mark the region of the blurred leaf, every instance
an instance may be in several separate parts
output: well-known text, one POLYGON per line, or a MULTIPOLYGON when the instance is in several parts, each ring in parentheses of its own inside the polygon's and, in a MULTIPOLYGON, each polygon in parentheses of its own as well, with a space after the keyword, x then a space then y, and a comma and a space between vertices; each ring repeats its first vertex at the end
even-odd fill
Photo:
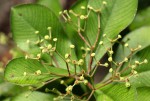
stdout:
POLYGON ((134 56, 132 61, 134 62, 135 60, 142 61, 145 59, 147 59, 149 62, 146 64, 139 65, 136 70, 137 72, 138 70, 138 72, 137 76, 132 76, 130 79, 130 83, 135 86, 138 87, 146 87, 144 86, 150 87, 150 77, 149 79, 150 75, 150 67, 149 69, 150 63, 150 46, 146 48, 139 52, 134 56))
POLYGON ((4 83, 0 83, 0 96, 13 96, 22 92, 26 90, 27 89, 16 85, 11 84, 7 82, 2 82, 4 83))
MULTIPOLYGON (((102 94, 98 92, 102 92, 102 93, 106 95, 104 96, 108 96, 107 99, 109 99, 110 100, 106 100, 104 99, 100 101, 134 101, 135 101, 136 89, 133 87, 127 88, 127 86, 126 88, 124 84, 114 83, 107 85, 100 89, 98 90, 101 90, 95 93, 102 94)), ((100 95, 98 96, 102 96, 104 95, 100 95)), ((105 98, 107 97, 103 97, 105 98)), ((97 100, 99 101, 101 100, 97 100)))
MULTIPOLYGON (((141 45, 142 46, 141 50, 150 45, 150 41, 149 39, 150 33, 149 35, 150 30, 150 26, 146 26, 148 27, 143 27, 132 32, 126 35, 122 41, 124 42, 128 41, 126 42, 128 43, 130 48, 135 48, 139 46, 137 45, 141 45)), ((124 47, 125 46, 120 45, 119 46, 116 53, 115 60, 117 61, 121 61, 130 54, 130 50, 129 49, 124 47)))
POLYGON ((49 8, 58 16, 59 16, 59 13, 62 9, 60 4, 60 0, 37 0, 37 4, 40 4, 45 6, 49 8))
POLYGON ((7 67, 6 65, 5 74, 5 79, 10 82, 20 85, 25 86, 29 85, 38 86, 47 81, 53 79, 61 78, 60 76, 56 76, 57 74, 62 75, 68 75, 68 74, 67 70, 66 70, 59 68, 58 69, 53 67, 44 67, 39 61, 31 59, 18 58, 16 59, 15 59, 8 63, 7 67), (40 71, 42 72, 40 73, 39 74, 39 75, 35 72, 40 71))
MULTIPOLYGON (((20 5, 13 8, 12 7, 11 16, 11 24, 12 28, 13 38, 19 47, 25 51, 32 53, 37 54, 37 50, 39 53, 39 48, 35 47, 34 42, 36 42, 38 39, 39 35, 43 38, 44 36, 49 34, 48 30, 47 29, 48 27, 52 27, 52 37, 58 39, 57 43, 58 43, 56 48, 59 53, 63 56, 70 51, 69 45, 71 44, 66 35, 65 35, 63 30, 61 24, 58 19, 52 11, 46 7, 42 6, 43 5, 31 4, 23 4, 25 5, 20 5), (28 40, 30 40, 32 44, 33 45, 25 43, 28 40), (35 31, 39 31, 39 34, 37 35, 36 36, 35 31)), ((59 66, 64 67, 65 67, 66 64, 65 63, 60 57, 55 54, 54 54, 58 62, 59 66)), ((76 57, 73 51, 72 53, 72 57, 75 58, 77 58, 76 57)))
MULTIPOLYGON (((101 26, 100 33, 100 37, 102 41, 103 39, 105 47, 110 47, 111 45, 106 38, 102 39, 102 35, 105 34, 111 39, 115 38, 118 34, 130 24, 134 17, 136 12, 138 0, 132 0, 128 1, 124 0, 105 0, 108 3, 105 5, 103 5, 104 8, 102 8, 102 3, 104 0, 99 0, 95 1, 91 0, 89 1, 89 5, 95 9, 99 9, 101 10, 100 21, 101 26)), ((91 44, 93 45, 96 39, 98 31, 98 20, 97 13, 93 12, 91 12, 88 19, 87 18, 87 23, 86 34, 91 44)), ((97 53, 96 58, 98 60, 106 53, 106 49, 103 47, 99 47, 101 48, 97 48, 96 55, 97 53)))
POLYGON ((131 23, 130 28, 132 30, 134 30, 138 28, 143 26, 147 26, 150 25, 150 7, 147 8, 139 12, 136 16, 133 22, 131 23))
POLYGON ((10 101, 53 101, 53 99, 55 96, 51 94, 47 94, 35 91, 31 92, 31 91, 22 93, 19 95, 11 99, 13 100, 10 101))

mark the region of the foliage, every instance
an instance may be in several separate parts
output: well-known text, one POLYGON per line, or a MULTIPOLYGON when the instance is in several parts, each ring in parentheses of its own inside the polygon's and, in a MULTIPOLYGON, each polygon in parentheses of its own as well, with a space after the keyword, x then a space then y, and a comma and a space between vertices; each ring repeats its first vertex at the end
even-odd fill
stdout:
MULTIPOLYGON (((131 23, 135 16, 138 2, 137 0, 99 0, 95 1, 89 0, 79 0, 72 6, 70 10, 66 10, 58 12, 61 8, 58 1, 50 0, 38 0, 37 4, 24 4, 16 6, 11 9, 11 27, 14 41, 17 43, 18 47, 24 51, 26 55, 12 60, 7 65, 4 74, 6 80, 17 85, 24 86, 29 86, 29 90, 9 99, 11 101, 42 101, 40 100, 49 101, 53 100, 56 101, 95 101, 93 100, 101 101, 132 101, 142 99, 149 100, 149 96, 145 93, 149 93, 149 88, 150 84, 149 79, 149 72, 150 48, 149 33, 150 27, 138 20, 139 13, 130 28, 135 30, 123 37, 119 34, 131 23), (107 78, 97 84, 94 83, 94 75, 98 68, 109 68, 107 78), (102 58, 106 53, 108 56, 107 61, 101 63, 102 58), (117 49, 114 48, 117 43, 119 43, 117 49), (134 26, 138 24, 140 25, 138 27, 134 26)), ((145 12, 141 16, 149 21, 148 16, 145 16, 145 12)))

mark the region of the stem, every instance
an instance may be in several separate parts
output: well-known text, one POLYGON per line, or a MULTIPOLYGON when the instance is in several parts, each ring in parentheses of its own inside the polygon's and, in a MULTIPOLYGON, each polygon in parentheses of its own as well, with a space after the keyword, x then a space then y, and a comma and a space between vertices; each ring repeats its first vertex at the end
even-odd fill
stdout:
POLYGON ((70 77, 70 72, 69 67, 67 62, 66 61, 66 66, 70 77))
POLYGON ((98 11, 98 31, 97 35, 96 40, 93 46, 95 48, 97 43, 100 36, 100 13, 98 11))
MULTIPOLYGON (((88 67, 88 74, 91 72, 92 66, 91 67, 93 60, 93 58, 90 54, 90 59, 88 67)), ((91 52, 92 54, 92 49, 91 52)))
POLYGON ((105 86, 113 82, 113 80, 109 80, 109 81, 96 88, 96 90, 105 86))
POLYGON ((59 65, 55 57, 53 55, 52 58, 57 67, 59 67, 59 65))
POLYGON ((76 69, 76 64, 74 64, 75 72, 75 76, 77 74, 76 69))
POLYGON ((80 31, 80 17, 78 17, 78 34, 82 40, 86 43, 87 46, 91 47, 91 46, 88 42, 82 35, 80 31))
POLYGON ((92 91, 89 96, 87 100, 85 101, 89 101, 95 91, 96 90, 92 90, 92 91))

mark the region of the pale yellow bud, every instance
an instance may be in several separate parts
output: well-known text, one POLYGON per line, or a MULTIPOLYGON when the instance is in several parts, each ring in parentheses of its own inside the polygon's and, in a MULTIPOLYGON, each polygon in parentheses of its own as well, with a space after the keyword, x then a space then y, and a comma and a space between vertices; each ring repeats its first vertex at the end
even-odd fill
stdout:
POLYGON ((47 35, 46 35, 43 37, 47 40, 51 38, 47 35))
POLYGON ((76 47, 74 45, 70 45, 70 49, 71 47, 72 49, 76 47))
POLYGON ((39 31, 35 31, 35 34, 39 34, 39 31))
POLYGON ((112 62, 112 57, 109 57, 108 60, 110 62, 112 62))
POLYGON ((53 41, 56 42, 57 40, 57 38, 54 38, 53 41))
POLYGON ((112 73, 113 71, 112 67, 111 69, 110 67, 109 72, 112 73))
POLYGON ((92 52, 91 57, 94 57, 95 55, 95 53, 93 53, 92 52))
POLYGON ((41 75, 41 70, 37 70, 36 73, 37 75, 41 75))

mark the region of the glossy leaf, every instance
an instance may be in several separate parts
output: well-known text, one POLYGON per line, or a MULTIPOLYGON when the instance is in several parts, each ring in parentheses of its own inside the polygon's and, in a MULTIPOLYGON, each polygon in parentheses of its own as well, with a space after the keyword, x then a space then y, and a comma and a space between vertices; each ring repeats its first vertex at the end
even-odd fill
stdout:
MULTIPOLYGON (((105 96, 109 96, 106 98, 110 100, 107 101, 134 101, 135 99, 136 89, 133 87, 127 88, 127 86, 126 88, 124 84, 114 83, 107 85, 100 89, 99 89, 101 93, 106 95, 105 96)), ((104 100, 103 98, 101 101, 105 101, 105 98, 104 96, 104 100)), ((104 95, 99 95, 102 96, 104 95)))
MULTIPOLYGON (((39 36, 43 38, 44 36, 49 34, 48 30, 47 29, 48 27, 52 27, 52 38, 58 38, 56 50, 63 56, 70 51, 69 45, 71 44, 66 35, 65 35, 60 22, 59 21, 59 20, 51 10, 41 5, 33 4, 23 4, 25 5, 20 5, 12 8, 11 15, 11 24, 12 28, 13 38, 19 47, 25 51, 36 54, 39 50, 36 46, 35 48, 34 42, 36 42, 37 41, 39 36), (26 41, 29 40, 30 40, 33 45, 27 44, 26 41), (39 31, 39 34, 37 35, 36 36, 35 31, 39 31)), ((63 67, 66 65, 64 61, 58 56, 56 54, 56 60, 59 61, 59 66, 63 67)), ((71 56, 76 58, 76 57, 73 51, 71 56)))
POLYGON ((40 4, 45 6, 49 8, 58 16, 59 16, 59 13, 62 9, 60 3, 60 1, 58 0, 37 0, 37 4, 40 4))
POLYGON ((66 70, 59 68, 59 69, 52 67, 44 67, 39 61, 31 59, 17 58, 19 59, 15 59, 8 63, 7 67, 6 65, 5 74, 5 79, 10 82, 20 85, 24 86, 31 85, 37 86, 40 85, 45 82, 49 80, 54 79, 60 78, 60 76, 57 76, 53 74, 65 75, 63 76, 68 75, 68 74, 67 70, 66 70), (40 72, 38 76, 37 71, 41 71, 40 72))
POLYGON ((143 26, 150 26, 150 12, 149 14, 150 10, 150 7, 147 8, 139 12, 136 16, 133 22, 131 23, 130 28, 132 30, 134 30, 143 26))
MULTIPOLYGON (((124 0, 105 0, 106 2, 107 3, 105 6, 104 4, 102 9, 102 3, 104 0, 98 0, 96 1, 90 0, 88 4, 95 9, 99 9, 101 10, 100 21, 101 28, 100 31, 100 35, 99 39, 103 40, 104 42, 105 47, 110 47, 111 45, 106 38, 104 38, 100 37, 104 34, 106 34, 110 39, 114 39, 118 34, 130 24, 134 17, 136 12, 137 6, 137 4, 138 0, 132 0, 128 1, 124 0)), ((93 45, 96 39, 98 31, 98 20, 97 13, 93 12, 91 12, 87 21, 86 36, 87 34, 88 39, 89 39, 91 44, 93 45)), ((97 48, 96 54, 96 59, 98 60, 106 53, 106 49, 103 47, 99 47, 101 48, 97 48)))
POLYGON ((10 100, 13 101, 53 101, 53 99, 55 96, 51 94, 47 94, 35 91, 31 92, 32 91, 30 91, 22 93, 15 97, 10 100))

